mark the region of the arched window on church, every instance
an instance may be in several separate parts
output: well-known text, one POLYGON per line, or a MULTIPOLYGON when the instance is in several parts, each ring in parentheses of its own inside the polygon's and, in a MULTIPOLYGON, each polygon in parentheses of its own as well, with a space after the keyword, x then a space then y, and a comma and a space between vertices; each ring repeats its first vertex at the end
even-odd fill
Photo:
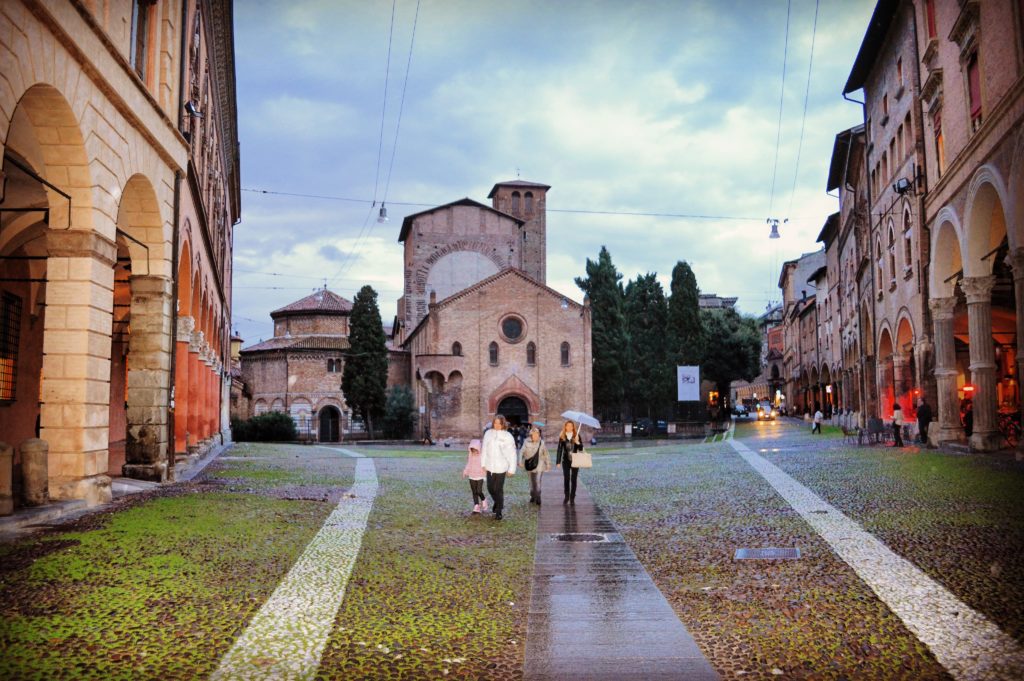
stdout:
POLYGON ((524 212, 527 214, 531 214, 533 210, 533 196, 532 192, 527 191, 524 195, 524 212))
POLYGON ((561 355, 561 366, 570 366, 570 344, 567 342, 563 342, 560 349, 561 355))
POLYGON ((462 348, 461 343, 455 341, 452 345, 451 354, 455 356, 462 356, 463 352, 462 348))
POLYGON ((536 345, 532 341, 527 344, 526 351, 526 361, 527 365, 532 366, 536 366, 536 345))
POLYGON ((489 346, 489 361, 492 366, 498 366, 498 345, 496 342, 492 341, 489 346))
POLYGON ((521 196, 519 192, 517 190, 511 194, 511 210, 514 215, 520 211, 520 200, 521 196))
POLYGON ((331 373, 335 372, 335 361, 333 358, 327 360, 327 373, 331 373))

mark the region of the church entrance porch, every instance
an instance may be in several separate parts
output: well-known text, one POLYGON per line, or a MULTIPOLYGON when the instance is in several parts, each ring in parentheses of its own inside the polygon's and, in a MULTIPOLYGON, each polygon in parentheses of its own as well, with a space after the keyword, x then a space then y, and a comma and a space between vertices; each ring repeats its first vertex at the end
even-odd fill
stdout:
POLYGON ((322 408, 319 413, 319 442, 338 442, 340 439, 340 412, 336 407, 328 405, 322 408))
POLYGON ((510 426, 518 426, 523 425, 529 422, 529 411, 526 402, 521 398, 517 396, 508 396, 500 402, 497 409, 497 413, 505 416, 508 421, 510 426))

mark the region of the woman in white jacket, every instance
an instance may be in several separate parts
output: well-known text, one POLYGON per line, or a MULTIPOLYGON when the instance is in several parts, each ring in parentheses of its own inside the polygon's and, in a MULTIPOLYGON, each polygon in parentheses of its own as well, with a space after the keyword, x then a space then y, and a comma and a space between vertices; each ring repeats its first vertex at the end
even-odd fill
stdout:
POLYGON ((481 452, 481 460, 482 466, 486 472, 488 491, 492 498, 492 503, 495 519, 502 520, 504 495, 503 491, 506 475, 514 475, 517 463, 517 452, 514 439, 507 429, 507 421, 503 415, 499 414, 494 417, 491 429, 484 433, 481 452))

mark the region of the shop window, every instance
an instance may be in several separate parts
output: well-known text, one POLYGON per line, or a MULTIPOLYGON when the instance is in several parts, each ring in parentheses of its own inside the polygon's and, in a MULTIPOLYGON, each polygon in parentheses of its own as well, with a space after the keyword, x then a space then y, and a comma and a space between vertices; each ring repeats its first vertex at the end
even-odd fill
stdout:
POLYGON ((0 402, 10 402, 16 398, 16 383, 22 302, 20 298, 9 293, 3 293, 0 303, 0 402))

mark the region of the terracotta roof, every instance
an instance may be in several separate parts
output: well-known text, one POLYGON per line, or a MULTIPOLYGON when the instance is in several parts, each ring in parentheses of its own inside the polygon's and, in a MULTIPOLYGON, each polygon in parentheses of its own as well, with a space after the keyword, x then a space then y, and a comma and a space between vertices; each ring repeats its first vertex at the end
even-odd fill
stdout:
POLYGON ((405 242, 415 218, 455 206, 473 206, 481 208, 508 218, 515 221, 521 225, 526 223, 521 219, 487 205, 466 197, 465 198, 412 214, 408 215, 404 218, 398 239, 398 242, 405 242))
POLYGON ((520 187, 529 188, 540 188, 546 190, 551 188, 549 185, 527 181, 516 180, 501 182, 495 184, 489 194, 487 198, 493 198, 499 187, 504 186, 520 187))
POLYGON ((327 289, 321 289, 297 301, 271 312, 271 317, 288 316, 296 314, 320 313, 331 315, 346 315, 352 311, 352 303, 343 297, 327 289))
POLYGON ((843 91, 844 95, 862 88, 866 82, 871 70, 881 54, 881 50, 900 4, 898 0, 878 0, 854 64, 843 91))
POLYGON ((242 353, 247 353, 288 349, 295 350, 346 350, 350 347, 348 338, 336 335, 303 335, 299 336, 287 336, 275 337, 241 350, 242 353))
POLYGON ((843 181, 848 168, 851 149, 854 137, 863 133, 865 125, 861 124, 838 133, 835 138, 831 159, 826 189, 830 192, 838 188, 843 181))

